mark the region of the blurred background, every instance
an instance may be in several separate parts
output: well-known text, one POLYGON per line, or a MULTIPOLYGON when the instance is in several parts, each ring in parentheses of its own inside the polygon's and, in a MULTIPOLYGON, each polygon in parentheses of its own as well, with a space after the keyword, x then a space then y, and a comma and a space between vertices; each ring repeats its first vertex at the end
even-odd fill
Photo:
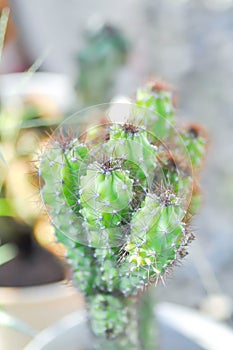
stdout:
POLYGON ((0 1, 1 21, 0 38, 3 43, 0 66, 0 144, 3 155, 0 159, 0 180, 3 184, 0 199, 0 265, 0 286, 16 286, 59 281, 65 278, 67 272, 64 262, 54 260, 54 253, 60 256, 63 248, 54 243, 51 229, 36 201, 36 179, 29 181, 28 174, 34 171, 27 165, 35 159, 35 154, 40 148, 40 137, 53 128, 67 115, 88 105, 109 101, 116 96, 132 96, 138 87, 151 77, 159 77, 175 87, 178 97, 178 114, 184 119, 201 122, 209 133, 209 150, 201 180, 203 197, 202 208, 192 224, 197 240, 190 246, 190 252, 180 267, 176 268, 172 277, 167 279, 165 289, 161 284, 157 289, 158 301, 170 301, 201 309, 216 319, 225 321, 233 327, 233 286, 232 282, 233 270, 233 0, 127 0, 120 2, 108 0, 93 1, 63 0, 0 1), (31 266, 26 270, 30 280, 23 282, 18 276, 19 265, 24 269, 25 254, 34 254, 35 249, 39 259, 33 258, 36 271, 30 276, 31 266), (48 259, 46 265, 41 264, 41 254, 48 259), (12 264, 13 257, 20 260, 12 264), (18 252, 22 253, 24 258, 18 256, 18 252), (4 27, 7 31, 4 40, 4 27), (48 261, 51 267, 47 270, 48 261), (31 205, 27 205, 29 198, 31 205))

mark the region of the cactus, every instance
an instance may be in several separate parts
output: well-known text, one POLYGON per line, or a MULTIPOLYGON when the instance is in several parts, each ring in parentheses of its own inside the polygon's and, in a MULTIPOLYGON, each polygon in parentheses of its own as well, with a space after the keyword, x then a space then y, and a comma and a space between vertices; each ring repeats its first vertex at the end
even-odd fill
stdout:
POLYGON ((88 27, 84 34, 84 45, 81 49, 78 54, 79 77, 77 83, 77 89, 79 102, 85 105, 88 105, 101 103, 112 98, 118 71, 126 64, 127 58, 130 48, 130 44, 124 33, 116 27, 107 23, 99 23, 95 26, 92 21, 92 26, 88 27))
POLYGON ((130 114, 124 123, 108 121, 99 130, 97 125, 94 130, 74 137, 74 126, 72 134, 66 125, 61 126, 59 133, 53 135, 41 157, 39 173, 43 180, 41 194, 50 214, 58 241, 63 243, 67 250, 67 258, 73 268, 73 281, 86 297, 93 333, 103 341, 112 340, 110 349, 137 349, 146 348, 138 337, 137 297, 152 284, 164 279, 178 259, 186 255, 186 247, 194 237, 189 227, 190 220, 196 209, 199 196, 197 178, 205 148, 205 138, 194 132, 190 128, 177 132, 174 127, 175 123, 172 92, 161 83, 154 83, 140 89, 130 114), (89 135, 99 135, 93 138, 89 135))

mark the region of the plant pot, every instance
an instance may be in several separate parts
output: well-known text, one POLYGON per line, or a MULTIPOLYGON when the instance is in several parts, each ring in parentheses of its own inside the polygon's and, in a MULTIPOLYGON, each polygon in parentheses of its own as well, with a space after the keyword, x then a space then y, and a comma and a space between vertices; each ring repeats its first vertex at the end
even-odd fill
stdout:
MULTIPOLYGON (((229 328, 221 324, 215 322, 196 311, 176 305, 164 303, 158 305, 155 311, 155 315, 158 321, 159 335, 158 345, 154 350, 223 350, 231 350, 233 347, 233 333, 229 328)), ((24 350, 61 350, 65 349, 74 350, 91 350, 93 345, 91 342, 91 335, 88 329, 87 324, 86 313, 83 311, 73 313, 67 316, 52 326, 44 330, 40 333, 26 346, 24 350)))
POLYGON ((83 300, 80 294, 71 285, 66 279, 69 273, 67 266, 50 252, 43 248, 33 239, 30 231, 21 233, 21 236, 18 229, 18 234, 17 253, 15 257, 0 266, 0 349, 9 350, 21 350, 37 332, 49 326, 75 309, 79 309, 83 304, 83 300))
POLYGON ((11 327, 0 326, 0 349, 9 350, 22 350, 25 345, 31 340, 33 333, 40 331, 56 322, 63 317, 77 308, 77 310, 83 306, 83 300, 81 296, 66 280, 63 281, 39 286, 25 287, 0 287, 0 303, 5 312, 29 326, 24 330, 19 327, 9 326, 11 327))

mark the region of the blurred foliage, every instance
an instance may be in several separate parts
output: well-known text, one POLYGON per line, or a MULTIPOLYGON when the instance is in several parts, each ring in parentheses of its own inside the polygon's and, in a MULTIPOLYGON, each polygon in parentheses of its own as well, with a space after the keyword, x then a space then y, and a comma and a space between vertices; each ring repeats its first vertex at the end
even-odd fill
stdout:
POLYGON ((0 191, 1 241, 2 243, 18 239, 20 229, 15 227, 26 225, 31 227, 31 232, 34 232, 34 227, 42 215, 38 201, 37 189, 38 187, 38 177, 34 176, 35 160, 35 154, 39 152, 41 140, 45 138, 45 132, 58 124, 62 118, 62 114, 56 108, 52 108, 52 102, 44 97, 36 96, 29 96, 23 100, 18 97, 10 99, 9 101, 2 101, 0 112, 0 147, 1 151, 0 162, 0 184, 2 185, 0 191), (5 221, 8 216, 7 223, 12 229, 6 229, 5 221))
POLYGON ((79 98, 83 104, 96 104, 106 102, 112 98, 114 82, 116 74, 120 67, 126 63, 130 45, 124 34, 119 29, 108 24, 103 24, 97 27, 89 29, 85 32, 85 44, 81 51, 78 53, 79 73, 79 77, 77 87, 79 98))
POLYGON ((17 251, 16 247, 12 244, 7 243, 2 246, 0 246, 0 265, 1 265, 11 260, 17 255, 17 251))
POLYGON ((7 168, 7 164, 2 154, 1 149, 0 151, 0 190, 1 192, 2 185, 4 180, 5 174, 7 168))

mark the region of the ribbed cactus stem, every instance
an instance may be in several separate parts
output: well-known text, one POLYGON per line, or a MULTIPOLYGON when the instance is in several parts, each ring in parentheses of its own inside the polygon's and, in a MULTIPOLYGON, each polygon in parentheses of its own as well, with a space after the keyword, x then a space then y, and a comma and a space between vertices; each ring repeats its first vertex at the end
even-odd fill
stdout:
POLYGON ((147 299, 135 297, 127 298, 100 294, 93 297, 93 300, 89 300, 89 311, 91 327, 95 335, 92 350, 143 350, 155 350, 157 347, 157 336, 155 324, 155 320, 153 311, 154 305, 154 300, 150 297, 149 293, 146 293, 147 299), (106 336, 102 337, 105 332, 106 336))
POLYGON ((156 136, 161 138, 166 137, 172 134, 175 122, 173 117, 175 108, 174 103, 175 101, 173 92, 168 85, 163 83, 159 81, 151 81, 145 86, 137 90, 136 105, 146 108, 154 112, 150 115, 151 121, 151 130, 156 136))
POLYGON ((142 343, 138 339, 139 332, 135 308, 136 298, 151 284, 155 284, 171 270, 177 260, 185 255, 186 247, 193 238, 189 225, 191 217, 197 209, 200 196, 198 186, 198 175, 205 148, 205 139, 199 130, 189 126, 178 134, 173 127, 174 123, 174 107, 172 94, 164 84, 154 83, 140 89, 135 104, 149 109, 140 109, 124 123, 107 122, 101 129, 95 128, 94 138, 87 132, 79 137, 67 136, 60 131, 57 137, 53 136, 41 158, 40 174, 43 179, 42 196, 52 219, 58 240, 66 246, 68 261, 72 264, 73 281, 86 297, 92 330, 99 339, 99 345, 103 341, 112 341, 110 349, 145 349, 145 338, 142 343))

